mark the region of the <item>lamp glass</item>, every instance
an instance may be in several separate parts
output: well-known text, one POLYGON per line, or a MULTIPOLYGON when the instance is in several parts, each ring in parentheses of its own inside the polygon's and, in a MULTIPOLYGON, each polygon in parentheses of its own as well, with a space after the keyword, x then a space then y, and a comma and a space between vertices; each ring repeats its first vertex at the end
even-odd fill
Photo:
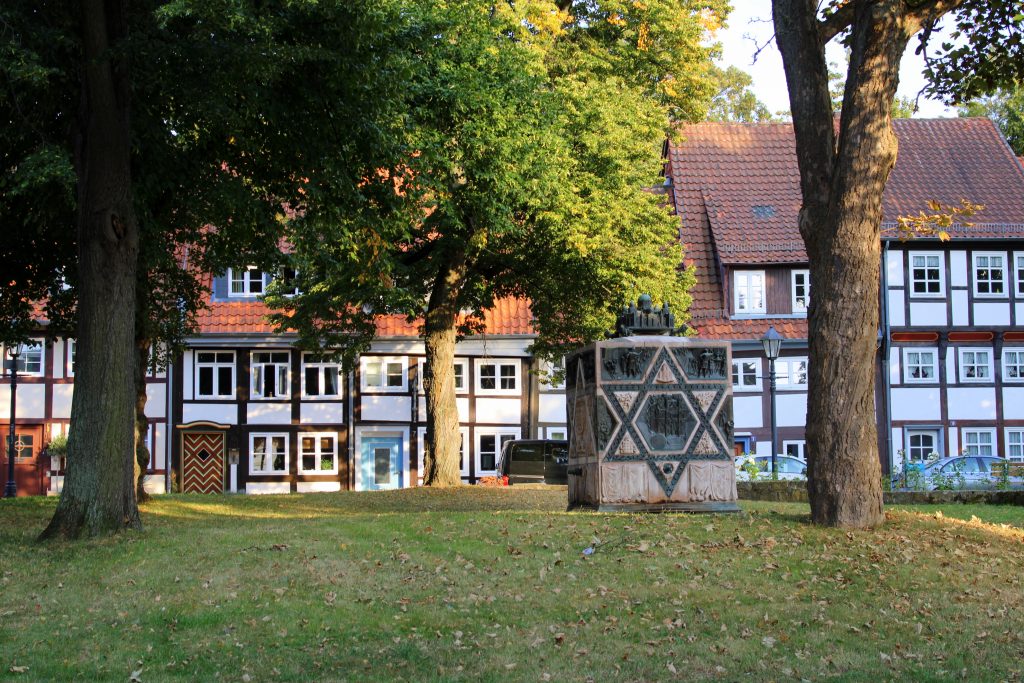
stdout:
POLYGON ((765 356, 770 360, 775 360, 779 356, 783 339, 772 325, 761 340, 765 356))

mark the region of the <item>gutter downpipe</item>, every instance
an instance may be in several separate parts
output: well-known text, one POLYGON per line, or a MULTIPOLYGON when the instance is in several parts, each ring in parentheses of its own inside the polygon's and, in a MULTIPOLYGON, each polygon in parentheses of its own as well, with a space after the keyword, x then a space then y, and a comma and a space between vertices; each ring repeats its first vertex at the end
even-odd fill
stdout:
POLYGON ((888 301, 888 275, 887 268, 890 242, 883 239, 883 248, 881 268, 881 282, 882 286, 881 301, 883 336, 879 360, 884 390, 884 415, 886 458, 890 468, 888 475, 891 479, 894 465, 894 455, 892 451, 892 432, 890 362, 891 331, 888 301))

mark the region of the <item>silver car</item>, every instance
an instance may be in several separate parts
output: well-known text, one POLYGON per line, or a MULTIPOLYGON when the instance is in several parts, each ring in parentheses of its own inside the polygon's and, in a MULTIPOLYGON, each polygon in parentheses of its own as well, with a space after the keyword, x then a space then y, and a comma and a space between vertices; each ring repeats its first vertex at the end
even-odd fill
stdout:
MULTIPOLYGON (((753 479, 758 480, 772 479, 771 460, 771 455, 759 455, 757 456, 737 456, 735 460, 737 481, 748 481, 752 479, 746 467, 744 467, 745 463, 752 462, 757 468, 757 472, 753 479)), ((807 479, 807 467, 804 461, 790 456, 776 455, 776 467, 779 480, 794 480, 807 479)))
POLYGON ((925 467, 921 475, 923 487, 929 490, 944 489, 992 489, 1004 480, 1010 487, 1018 488, 1024 485, 1024 479, 1021 475, 1019 464, 1012 463, 1003 458, 991 456, 954 456, 940 459, 925 467))

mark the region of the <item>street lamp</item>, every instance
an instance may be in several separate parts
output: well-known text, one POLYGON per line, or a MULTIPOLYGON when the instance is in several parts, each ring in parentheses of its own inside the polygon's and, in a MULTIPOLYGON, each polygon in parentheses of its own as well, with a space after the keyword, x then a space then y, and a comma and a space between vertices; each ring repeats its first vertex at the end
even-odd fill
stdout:
POLYGON ((9 360, 5 361, 4 367, 11 371, 11 400, 10 429, 7 452, 8 477, 4 493, 5 497, 12 498, 16 496, 16 485, 14 471, 14 465, 16 438, 15 420, 16 416, 16 407, 18 360, 24 351, 24 343, 18 343, 8 346, 7 353, 9 360))
POLYGON ((775 330, 774 326, 770 326, 761 341, 764 353, 769 362, 770 401, 771 419, 771 465, 773 478, 777 478, 777 461, 776 456, 778 439, 776 409, 776 378, 775 361, 779 356, 781 349, 783 337, 775 330))

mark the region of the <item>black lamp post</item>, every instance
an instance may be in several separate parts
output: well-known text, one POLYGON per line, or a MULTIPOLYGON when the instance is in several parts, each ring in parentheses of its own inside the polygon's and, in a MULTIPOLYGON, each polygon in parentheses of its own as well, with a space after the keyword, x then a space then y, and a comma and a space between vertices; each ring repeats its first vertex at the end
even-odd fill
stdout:
POLYGON ((10 429, 7 452, 8 477, 4 493, 5 497, 12 498, 16 496, 16 485, 14 471, 16 436, 15 420, 16 416, 16 407, 18 360, 23 352, 24 346, 21 342, 8 347, 7 352, 9 360, 4 363, 5 367, 11 371, 11 400, 10 429))
POLYGON ((770 403, 771 417, 771 468, 774 479, 777 475, 777 460, 776 456, 778 439, 776 409, 776 377, 775 362, 780 353, 783 337, 775 330, 774 326, 770 326, 761 341, 765 355, 769 362, 770 403))

